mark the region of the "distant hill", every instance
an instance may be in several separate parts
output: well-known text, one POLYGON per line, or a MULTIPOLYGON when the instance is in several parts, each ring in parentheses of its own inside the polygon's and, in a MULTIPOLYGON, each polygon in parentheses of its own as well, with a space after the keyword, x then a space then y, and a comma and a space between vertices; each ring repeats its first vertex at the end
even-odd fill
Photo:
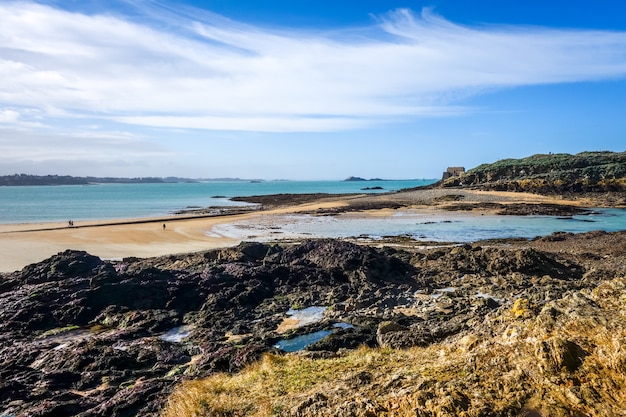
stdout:
POLYGON ((438 185, 444 187, 465 186, 489 190, 512 191, 522 191, 546 194, 560 193, 601 192, 626 192, 626 152, 615 152, 601 151, 599 152, 583 152, 575 155, 567 154, 539 154, 520 159, 504 159, 491 164, 484 164, 470 170, 463 175, 447 179, 438 185))
POLYGON ((77 185, 115 183, 125 184, 140 183, 166 183, 189 182, 195 182, 195 180, 175 177, 169 177, 165 178, 155 177, 124 178, 106 177, 76 177, 70 176, 48 175, 43 176, 22 174, 16 174, 14 175, 0 176, 0 186, 18 186, 41 185, 77 185))

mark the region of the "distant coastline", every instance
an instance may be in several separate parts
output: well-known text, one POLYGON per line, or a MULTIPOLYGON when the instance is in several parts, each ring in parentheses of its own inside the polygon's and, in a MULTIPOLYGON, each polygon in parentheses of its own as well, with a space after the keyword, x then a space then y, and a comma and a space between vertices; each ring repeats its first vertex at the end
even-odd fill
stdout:
POLYGON ((153 183, 157 184, 174 183, 193 183, 209 181, 224 181, 260 182, 264 180, 258 179, 224 178, 196 179, 179 177, 135 177, 131 178, 123 177, 95 177, 91 176, 85 177, 80 177, 64 175, 41 175, 16 174, 10 175, 0 176, 0 186, 30 186, 75 185, 104 184, 148 184, 153 183))
MULTIPOLYGON (((269 180, 254 178, 223 177, 215 178, 206 178, 164 177, 105 177, 57 175, 45 175, 16 174, 0 176, 0 186, 31 186, 76 185, 105 184, 156 184, 179 183, 222 182, 237 182, 260 183, 269 181, 274 182, 281 182, 298 181, 285 179, 269 180)), ((375 178, 367 179, 351 176, 342 181, 347 182, 359 182, 420 181, 416 179, 399 179, 399 180, 375 178)), ((426 181, 429 179, 424 179, 421 181, 426 181)))

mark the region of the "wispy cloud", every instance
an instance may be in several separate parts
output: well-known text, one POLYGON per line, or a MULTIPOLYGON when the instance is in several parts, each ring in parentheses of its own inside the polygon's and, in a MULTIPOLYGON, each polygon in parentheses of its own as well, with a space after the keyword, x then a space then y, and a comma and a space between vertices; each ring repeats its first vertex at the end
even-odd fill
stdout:
POLYGON ((136 0, 125 2, 135 13, 122 15, 123 8, 81 14, 48 5, 22 1, 0 3, 0 124, 46 123, 46 118, 86 118, 152 127, 273 132, 335 131, 416 118, 464 113, 461 98, 495 89, 538 84, 599 80, 626 76, 626 33, 619 32, 491 26, 469 27, 454 24, 424 8, 419 14, 402 8, 379 17, 374 26, 327 33, 285 28, 278 30, 247 25, 204 11, 169 7, 166 3, 136 0), (36 117, 26 109, 38 109, 36 117))
POLYGON ((121 131, 108 131, 101 128, 85 127, 62 129, 29 129, 4 127, 0 122, 0 175, 25 172, 37 174, 64 173, 74 175, 111 175, 112 166, 119 175, 136 176, 140 172, 159 172, 156 168, 165 166, 175 155, 152 141, 121 131))

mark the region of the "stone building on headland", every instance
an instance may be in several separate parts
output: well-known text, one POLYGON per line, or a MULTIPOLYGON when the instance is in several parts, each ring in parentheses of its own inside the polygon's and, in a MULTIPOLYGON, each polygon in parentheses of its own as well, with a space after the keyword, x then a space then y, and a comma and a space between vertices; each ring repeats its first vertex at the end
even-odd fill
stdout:
POLYGON ((448 167, 446 171, 443 172, 442 181, 444 181, 452 177, 456 177, 460 176, 465 173, 465 168, 463 167, 448 167))

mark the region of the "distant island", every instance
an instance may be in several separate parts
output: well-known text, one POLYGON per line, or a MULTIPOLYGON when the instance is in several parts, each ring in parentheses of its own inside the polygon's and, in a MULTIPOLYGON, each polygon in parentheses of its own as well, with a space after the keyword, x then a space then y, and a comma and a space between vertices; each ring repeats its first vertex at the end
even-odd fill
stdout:
POLYGON ((365 181, 388 181, 380 178, 365 179, 360 177, 359 177, 351 176, 342 181, 350 182, 365 181))
MULTIPOLYGON (((17 174, 0 176, 0 186, 39 186, 72 185, 107 184, 140 184, 163 183, 189 183, 212 182, 239 182, 262 183, 267 180, 256 178, 250 178, 250 179, 234 177, 206 178, 162 177, 101 177, 87 176, 87 177, 63 175, 32 175, 31 174, 17 174)), ((387 179, 375 178, 367 179, 359 177, 351 176, 342 181, 354 182, 381 181, 392 181, 387 179)), ((282 179, 272 180, 272 182, 285 182, 290 180, 282 179)), ((368 187, 367 190, 374 190, 381 189, 381 187, 368 187)))

